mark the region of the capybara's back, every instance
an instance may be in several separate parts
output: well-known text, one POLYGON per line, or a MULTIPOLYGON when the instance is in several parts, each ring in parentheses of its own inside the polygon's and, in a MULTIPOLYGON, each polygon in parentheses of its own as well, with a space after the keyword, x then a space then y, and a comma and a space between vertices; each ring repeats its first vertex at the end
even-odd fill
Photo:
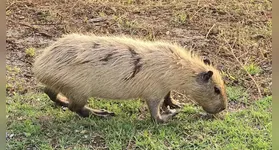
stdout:
MULTIPOLYGON (((161 42, 149 42, 123 37, 117 37, 71 34, 59 39, 50 46, 45 49, 42 54, 38 56, 35 61, 33 70, 38 81, 46 85, 45 92, 49 95, 51 99, 64 105, 69 107, 69 109, 76 112, 82 116, 87 116, 91 113, 100 114, 109 114, 109 112, 105 112, 93 110, 83 106, 86 104, 89 97, 96 97, 110 99, 129 99, 142 98, 146 100, 153 118, 161 123, 178 113, 172 110, 168 115, 160 116, 158 108, 161 103, 163 98, 170 90, 184 90, 194 97, 201 97, 208 94, 199 93, 203 88, 202 82, 207 82, 211 79, 214 87, 220 90, 221 98, 211 102, 209 106, 212 108, 211 112, 219 112, 226 104, 226 97, 223 83, 218 71, 211 66, 205 64, 196 57, 192 56, 187 52, 183 52, 182 48, 178 46, 161 42), (57 93, 61 93, 68 98, 68 102, 62 102, 56 99, 57 93)), ((199 102, 203 107, 207 107, 204 101, 199 102)))
POLYGON ((158 51, 156 47, 146 48, 148 44, 135 41, 131 39, 116 37, 105 37, 87 36, 72 34, 60 39, 55 43, 46 49, 41 56, 37 58, 34 64, 34 72, 39 81, 54 89, 67 95, 73 93, 78 94, 78 96, 91 96, 115 99, 120 99, 138 98, 149 92, 161 87, 163 83, 159 83, 160 76, 166 72, 158 72, 158 68, 162 70, 168 68, 169 66, 167 59, 168 59, 163 52, 158 51))

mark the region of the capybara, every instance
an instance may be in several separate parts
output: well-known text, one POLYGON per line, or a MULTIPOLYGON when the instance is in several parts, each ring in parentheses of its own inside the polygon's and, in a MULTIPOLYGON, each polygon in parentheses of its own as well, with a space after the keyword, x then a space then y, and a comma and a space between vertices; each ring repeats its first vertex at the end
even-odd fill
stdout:
POLYGON ((198 103, 207 112, 213 114, 218 113, 227 108, 227 98, 225 90, 225 85, 218 70, 211 65, 208 60, 204 62, 200 57, 191 53, 177 44, 163 41, 148 41, 122 36, 101 36, 85 34, 74 34, 65 35, 57 40, 43 51, 35 60, 33 70, 38 81, 45 85, 45 93, 54 101, 58 104, 68 107, 71 111, 75 112, 81 116, 87 117, 91 114, 101 116, 111 116, 115 113, 104 110, 93 109, 86 106, 88 98, 93 97, 108 99, 122 99, 129 100, 142 99, 146 101, 152 118, 159 123, 166 122, 178 113, 178 109, 169 109, 168 113, 160 113, 160 107, 163 103, 170 104, 169 92, 173 90, 182 91, 190 98, 198 103), (66 97, 67 101, 58 98, 59 92, 66 97))

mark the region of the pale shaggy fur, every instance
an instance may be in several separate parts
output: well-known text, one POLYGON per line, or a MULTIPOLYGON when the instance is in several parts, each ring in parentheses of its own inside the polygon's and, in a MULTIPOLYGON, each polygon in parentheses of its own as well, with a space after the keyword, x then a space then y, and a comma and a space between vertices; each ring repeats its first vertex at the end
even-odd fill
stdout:
POLYGON ((130 99, 141 98, 150 101, 162 101, 163 97, 171 90, 182 90, 196 101, 208 112, 213 112, 220 107, 226 106, 227 98, 226 100, 225 86, 219 71, 212 66, 204 64, 200 57, 192 55, 188 51, 177 45, 161 41, 153 42, 139 40, 121 36, 102 36, 73 34, 69 34, 60 39, 45 49, 41 55, 36 58, 33 70, 37 79, 48 87, 57 92, 61 92, 72 102, 86 104, 88 97, 97 97, 109 99, 130 99), (208 83, 201 83, 199 77, 200 73, 212 71, 213 75, 211 79, 208 83), (221 94, 217 95, 214 91, 214 86, 220 88, 221 94))

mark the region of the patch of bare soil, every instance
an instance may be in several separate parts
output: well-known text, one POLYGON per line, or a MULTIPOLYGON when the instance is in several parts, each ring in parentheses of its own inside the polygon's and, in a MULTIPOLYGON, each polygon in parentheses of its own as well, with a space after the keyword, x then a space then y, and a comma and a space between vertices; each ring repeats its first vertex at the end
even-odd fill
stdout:
MULTIPOLYGON (((205 0, 197 1, 188 0, 179 2, 167 1, 115 1, 111 0, 103 2, 101 1, 91 1, 87 0, 83 1, 65 0, 58 1, 54 0, 24 0, 18 1, 12 0, 8 0, 6 5, 7 31, 6 47, 7 51, 6 59, 7 67, 11 68, 18 67, 20 71, 8 70, 6 75, 8 83, 7 90, 7 95, 12 95, 15 93, 25 93, 31 90, 36 90, 37 82, 33 79, 33 74, 31 69, 34 58, 27 55, 25 49, 32 47, 37 50, 45 47, 57 38, 64 34, 76 32, 84 33, 107 34, 123 34, 151 40, 161 39, 176 42, 193 51, 197 52, 210 58, 213 63, 224 73, 225 82, 230 86, 241 86, 246 89, 250 96, 250 100, 258 99, 261 96, 271 95, 271 77, 272 73, 271 62, 272 64, 271 55, 272 51, 271 46, 271 4, 268 2, 252 1, 239 1, 239 3, 228 1, 205 0), (252 63, 259 67, 262 71, 254 75, 249 75, 242 67, 252 63)), ((187 101, 176 95, 176 98, 181 101, 187 101)))

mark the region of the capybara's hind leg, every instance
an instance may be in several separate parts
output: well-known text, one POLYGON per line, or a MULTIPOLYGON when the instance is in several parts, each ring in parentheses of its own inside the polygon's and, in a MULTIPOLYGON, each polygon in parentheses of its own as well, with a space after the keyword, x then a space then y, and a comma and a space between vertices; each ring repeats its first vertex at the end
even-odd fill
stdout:
POLYGON ((113 112, 108 111, 103 109, 97 110, 99 109, 94 109, 84 106, 86 107, 82 108, 88 111, 94 115, 102 117, 115 116, 115 113, 113 112))
POLYGON ((79 116, 84 117, 89 117, 90 112, 86 109, 85 110, 85 106, 86 102, 81 102, 77 103, 74 101, 75 100, 71 98, 70 100, 69 107, 68 105, 69 110, 73 111, 71 112, 76 112, 79 116))
POLYGON ((69 104, 69 107, 68 107, 71 111, 76 112, 79 116, 84 117, 89 117, 91 115, 98 116, 102 117, 115 116, 115 113, 104 110, 101 110, 93 109, 84 105, 87 103, 83 101, 77 101, 75 102, 79 102, 77 103, 74 102, 76 101, 71 101, 73 99, 71 99, 69 104))
POLYGON ((65 96, 63 101, 62 98, 63 100, 63 96, 59 95, 59 93, 54 91, 54 90, 51 89, 47 87, 44 88, 44 93, 46 93, 51 100, 57 104, 61 106, 68 107, 68 103, 69 105, 68 100, 67 102, 65 96))

